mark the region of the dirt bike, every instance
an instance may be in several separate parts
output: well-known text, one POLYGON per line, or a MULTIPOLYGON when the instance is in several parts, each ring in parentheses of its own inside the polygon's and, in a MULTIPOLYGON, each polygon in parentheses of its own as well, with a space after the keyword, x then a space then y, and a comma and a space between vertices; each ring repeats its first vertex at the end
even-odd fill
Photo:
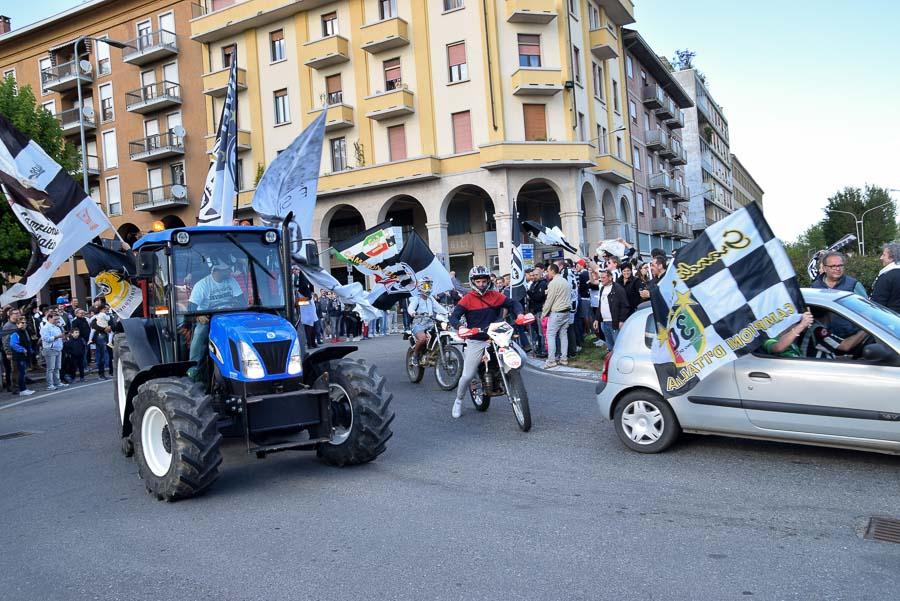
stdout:
POLYGON ((462 353, 454 343, 454 333, 447 329, 447 321, 445 317, 439 316, 431 321, 431 326, 427 332, 429 340, 419 359, 418 364, 414 364, 412 360, 416 341, 410 330, 404 333, 404 339, 408 340, 409 346, 406 355, 406 365, 408 377, 413 384, 421 381, 426 367, 435 367, 435 378, 440 388, 444 390, 454 390, 457 386, 462 373, 463 361, 462 353))
MULTIPOLYGON (((509 400, 519 428, 524 432, 531 430, 532 422, 527 392, 521 374, 524 353, 517 343, 513 341, 514 329, 508 322, 495 322, 490 325, 486 332, 489 338, 489 343, 485 351, 476 376, 470 385, 470 394, 473 404, 478 411, 488 411, 491 397, 506 395, 509 400)), ((460 338, 467 339, 482 332, 479 328, 460 328, 459 333, 460 338)), ((516 325, 524 326, 532 323, 536 320, 531 313, 515 320, 516 325)))

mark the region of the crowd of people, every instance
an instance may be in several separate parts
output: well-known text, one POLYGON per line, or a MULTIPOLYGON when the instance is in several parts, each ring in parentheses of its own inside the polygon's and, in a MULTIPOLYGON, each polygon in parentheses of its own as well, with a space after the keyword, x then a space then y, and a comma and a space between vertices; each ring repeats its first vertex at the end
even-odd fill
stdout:
POLYGON ((81 308, 78 298, 57 297, 55 305, 38 305, 35 301, 22 308, 8 306, 0 309, 0 344, 2 348, 1 366, 4 392, 27 397, 35 392, 31 387, 44 373, 46 390, 64 388, 75 382, 82 382, 94 371, 101 380, 108 379, 107 373, 112 374, 113 365, 110 344, 116 317, 102 297, 97 298, 85 308, 81 308))

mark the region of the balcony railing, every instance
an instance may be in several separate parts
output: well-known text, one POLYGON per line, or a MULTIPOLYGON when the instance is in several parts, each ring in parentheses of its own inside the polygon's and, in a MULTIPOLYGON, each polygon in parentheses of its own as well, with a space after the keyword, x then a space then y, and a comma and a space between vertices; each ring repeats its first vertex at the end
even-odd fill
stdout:
POLYGON ((185 206, 189 204, 185 186, 176 184, 167 184, 133 192, 133 205, 135 210, 142 210, 147 211, 159 209, 164 209, 177 206, 185 206))
POLYGON ((184 154, 184 140, 170 131, 153 135, 137 140, 129 142, 129 153, 132 160, 142 161, 147 162, 184 154))
POLYGON ((675 223, 674 219, 667 217, 653 217, 651 220, 651 232, 654 234, 674 234, 675 230, 675 223))
POLYGON ((81 109, 77 107, 60 112, 55 116, 60 123, 61 128, 64 135, 72 135, 76 133, 80 133, 80 123, 83 123, 86 130, 93 130, 96 126, 94 117, 88 117, 83 114, 81 109))
POLYGON ((644 87, 642 91, 642 97, 643 103, 647 108, 654 109, 658 109, 662 107, 665 102, 666 98, 664 90, 656 84, 651 84, 644 87))
POLYGON ((95 155, 86 155, 87 170, 88 176, 98 176, 100 173, 100 167, 99 158, 95 155))
POLYGON ((93 81, 93 77, 91 73, 85 73, 79 68, 78 61, 73 61, 75 60, 50 67, 41 71, 41 79, 43 87, 48 90, 56 92, 61 92, 75 88, 79 79, 80 79, 83 85, 89 84, 93 81))
POLYGON ((672 179, 666 172, 661 172, 650 175, 649 182, 648 188, 652 192, 659 192, 668 194, 672 194, 672 179))
POLYGON ((668 120, 673 118, 677 108, 674 102, 666 96, 660 107, 656 109, 656 114, 658 118, 664 120, 668 120))
POLYGON ((174 82, 162 81, 126 93, 126 110, 143 114, 181 104, 180 85, 174 82))
POLYGON ((668 120, 665 124, 671 129, 679 129, 685 127, 685 116, 683 110, 677 109, 672 119, 668 120))
POLYGON ((178 54, 176 33, 163 29, 142 34, 127 43, 131 47, 123 50, 123 62, 136 65, 142 65, 178 54))
POLYGON ((645 143, 648 150, 657 151, 664 149, 669 143, 669 138, 667 133, 662 130, 649 130, 645 132, 645 143))

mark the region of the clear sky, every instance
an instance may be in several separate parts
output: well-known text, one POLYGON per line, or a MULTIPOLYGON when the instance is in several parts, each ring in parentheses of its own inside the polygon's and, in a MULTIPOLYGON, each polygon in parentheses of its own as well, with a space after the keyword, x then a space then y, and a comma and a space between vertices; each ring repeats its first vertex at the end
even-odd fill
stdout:
MULTIPOLYGON (((636 27, 657 53, 672 57, 675 49, 688 48, 698 53, 694 63, 707 75, 713 97, 723 107, 730 126, 731 148, 764 190, 765 213, 779 236, 790 241, 819 219, 828 196, 845 186, 862 186, 867 183, 900 189, 900 45, 896 31, 900 21, 900 0, 759 0, 755 2, 732 0, 636 0, 636 27)), ((26 2, 3 0, 1 12, 11 17, 16 28, 74 6, 75 0, 45 0, 26 2)))

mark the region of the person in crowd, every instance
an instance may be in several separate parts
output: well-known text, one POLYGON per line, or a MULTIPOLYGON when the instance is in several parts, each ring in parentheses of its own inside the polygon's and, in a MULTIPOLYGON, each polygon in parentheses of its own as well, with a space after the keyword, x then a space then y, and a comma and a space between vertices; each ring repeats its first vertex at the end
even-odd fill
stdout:
POLYGON ((629 264, 624 264, 621 270, 622 274, 616 281, 625 291, 629 306, 630 312, 633 312, 641 302, 640 289, 641 291, 640 280, 633 275, 633 267, 629 264))
POLYGON ((317 302, 317 312, 319 316, 319 332, 322 343, 327 338, 331 338, 331 332, 330 321, 328 311, 330 305, 329 292, 328 290, 322 290, 317 302))
POLYGON ((109 365, 109 338, 112 330, 109 324, 109 318, 102 309, 95 317, 92 326, 98 375, 101 380, 108 379, 105 374, 106 370, 109 365))
POLYGON ((83 369, 87 369, 89 362, 89 351, 88 342, 90 338, 91 326, 85 315, 85 311, 82 309, 77 309, 73 320, 71 326, 72 333, 78 331, 80 339, 85 346, 85 352, 82 359, 83 365, 83 369))
POLYGON ((652 288, 656 287, 665 273, 667 268, 665 255, 653 255, 650 264, 650 270, 651 278, 645 289, 640 292, 641 300, 650 300, 650 292, 652 288))
POLYGON ((611 256, 607 259, 605 271, 609 271, 614 281, 617 281, 621 276, 620 260, 617 257, 611 256))
POLYGON ((57 308, 56 313, 59 318, 59 325, 63 328, 64 332, 68 332, 70 328, 70 321, 71 319, 67 309, 68 307, 68 303, 63 304, 58 304, 57 308))
POLYGON ((560 274, 559 264, 549 264, 547 271, 548 283, 545 300, 543 304, 542 317, 548 317, 547 330, 547 360, 542 367, 549 369, 560 364, 564 366, 568 365, 568 339, 566 332, 572 307, 570 283, 560 274), (560 350, 559 358, 557 360, 557 336, 559 336, 560 350))
POLYGON ((543 268, 543 264, 536 264, 534 268, 531 272, 531 282, 526 291, 526 297, 529 311, 538 318, 531 324, 532 344, 535 353, 538 358, 547 358, 546 346, 542 334, 540 319, 547 293, 548 282, 544 274, 543 268))
POLYGON ((340 301, 333 292, 330 296, 330 302, 328 310, 328 317, 331 328, 333 342, 338 342, 340 337, 345 333, 342 330, 342 309, 340 301))
MULTIPOLYGON (((192 290, 189 302, 189 309, 196 312, 215 311, 221 309, 247 307, 247 302, 243 290, 234 278, 231 264, 223 257, 210 257, 209 262, 210 274, 197 281, 192 290)), ((199 376, 202 364, 208 353, 209 327, 210 319, 208 315, 197 315, 189 352, 189 360, 196 362, 196 366, 189 369, 189 376, 195 378, 199 376)), ((100 361, 100 344, 95 334, 95 342, 97 346, 98 362, 100 361)))
POLYGON ((41 329, 41 340, 46 369, 46 376, 47 390, 53 390, 69 385, 60 381, 60 362, 65 334, 60 324, 60 318, 57 313, 51 312, 41 329))
POLYGON ((9 335, 9 344, 11 355, 11 360, 13 367, 13 376, 15 377, 17 394, 23 396, 29 396, 35 391, 28 388, 26 382, 26 374, 28 367, 30 356, 35 352, 32 346, 30 337, 27 331, 27 320, 23 317, 19 317, 16 323, 17 329, 9 335))
POLYGON ((900 243, 895 243, 886 244, 880 257, 883 266, 873 284, 873 290, 871 300, 900 314, 900 243))
POLYGON ((570 289, 571 309, 569 315, 568 327, 559 335, 566 335, 568 339, 567 357, 571 358, 581 351, 582 347, 577 343, 574 324, 576 320, 577 304, 578 300, 577 279, 574 270, 574 262, 570 259, 556 261, 560 269, 559 275, 565 279, 569 283, 570 289))
POLYGON ((79 329, 73 328, 63 346, 63 380, 70 383, 75 381, 76 374, 80 382, 84 382, 85 368, 85 359, 87 352, 87 344, 85 338, 82 337, 79 329))
POLYGON ((64 305, 68 304, 69 300, 68 292, 64 292, 59 295, 56 299, 56 304, 65 306, 64 305))
POLYGON ((624 288, 613 280, 611 271, 603 270, 600 274, 600 305, 599 310, 595 316, 594 327, 601 330, 608 349, 612 351, 619 331, 630 314, 630 308, 624 288))
POLYGON ((2 359, 4 379, 4 389, 16 395, 19 391, 12 358, 12 352, 9 347, 9 336, 18 329, 18 321, 21 317, 21 311, 12 307, 6 307, 3 311, 3 324, 0 328, 0 348, 2 348, 2 359))
POLYGON ((588 286, 590 297, 590 303, 591 309, 589 321, 589 326, 593 332, 596 338, 593 344, 597 347, 603 346, 602 335, 602 331, 598 328, 594 326, 594 316, 600 308, 600 271, 596 264, 591 268, 590 279, 588 286))
POLYGON ((37 362, 38 350, 40 346, 40 330, 43 320, 42 308, 47 307, 44 305, 39 305, 35 302, 31 307, 29 312, 25 316, 26 318, 27 330, 31 339, 31 347, 34 351, 29 358, 30 364, 32 368, 37 368, 37 362))
POLYGON ((573 269, 577 282, 577 302, 575 319, 573 323, 576 346, 582 346, 586 332, 590 331, 590 321, 591 317, 590 308, 590 291, 589 287, 590 279, 590 271, 584 258, 581 258, 576 261, 573 269))
MULTIPOLYGON (((853 292, 865 298, 868 296, 863 285, 854 278, 846 274, 845 270, 846 262, 846 256, 842 253, 834 251, 825 254, 822 260, 822 273, 812 282, 811 287, 822 289, 833 289, 853 292)), ((842 317, 835 315, 831 321, 831 331, 836 335, 842 338, 848 338, 860 330, 853 323, 842 317)))

